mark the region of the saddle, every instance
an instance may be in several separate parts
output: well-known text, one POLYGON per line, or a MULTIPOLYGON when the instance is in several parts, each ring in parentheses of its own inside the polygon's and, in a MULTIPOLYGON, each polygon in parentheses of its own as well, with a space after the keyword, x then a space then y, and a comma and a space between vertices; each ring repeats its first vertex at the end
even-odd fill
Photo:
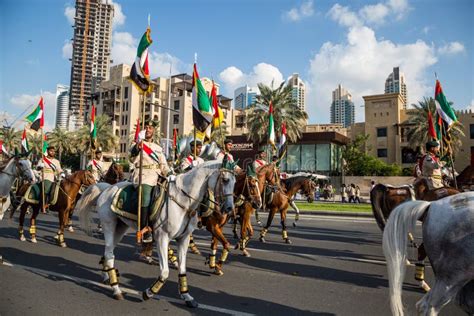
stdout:
POLYGON ((212 191, 208 189, 206 194, 203 199, 203 200, 198 208, 198 214, 200 218, 208 217, 215 211, 216 207, 215 203, 214 203, 210 201, 215 201, 213 191, 212 191))
POLYGON ((389 185, 385 185, 386 189, 383 198, 383 205, 385 209, 384 212, 388 210, 388 214, 397 206, 402 202, 409 200, 411 200, 413 196, 412 197, 413 192, 411 187, 407 185, 396 187, 389 185))
MULTIPOLYGON (((138 221, 138 189, 131 183, 124 187, 119 189, 115 194, 112 201, 111 210, 116 214, 120 216, 134 221, 138 221)), ((162 184, 155 186, 152 195, 152 201, 151 209, 149 213, 150 221, 152 222, 158 217, 166 199, 167 194, 167 190, 161 189, 161 186, 167 187, 167 183, 166 182, 162 184)))
MULTIPOLYGON (((37 183, 29 186, 24 195, 24 200, 30 204, 35 205, 36 205, 40 204, 42 199, 41 194, 41 183, 37 183)), ((45 202, 50 205, 50 206, 55 205, 58 199, 59 192, 60 186, 60 182, 54 182, 51 189, 50 194, 51 194, 50 199, 51 200, 47 201, 45 202)))
POLYGON ((276 186, 266 185, 265 184, 264 197, 265 204, 271 204, 273 200, 274 196, 274 194, 276 191, 276 186))

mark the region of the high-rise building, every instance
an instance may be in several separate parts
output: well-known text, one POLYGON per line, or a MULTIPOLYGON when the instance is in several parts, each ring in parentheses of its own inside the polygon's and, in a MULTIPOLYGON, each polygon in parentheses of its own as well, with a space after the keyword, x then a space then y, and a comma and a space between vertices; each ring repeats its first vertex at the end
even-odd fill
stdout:
POLYGON ((56 114, 55 127, 60 129, 67 130, 68 128, 68 118, 69 96, 69 86, 58 84, 56 91, 56 114))
POLYGON ((248 108, 253 104, 255 103, 256 97, 258 93, 258 92, 257 88, 253 88, 248 86, 249 85, 245 85, 236 89, 234 92, 234 108, 238 110, 243 110, 248 108))
POLYGON ((355 109, 351 94, 339 84, 337 88, 332 93, 332 101, 330 111, 331 123, 339 123, 343 125, 343 127, 348 127, 354 123, 355 117, 355 109))
POLYGON ((406 109, 407 103, 407 89, 404 74, 400 72, 399 67, 395 67, 394 66, 392 74, 391 72, 385 82, 385 94, 392 93, 399 93, 402 95, 403 103, 403 108, 406 109))
POLYGON ((294 102, 299 109, 303 111, 306 111, 306 107, 305 84, 302 79, 301 79, 297 73, 294 73, 288 80, 288 85, 292 87, 292 97, 294 101, 294 102))
POLYGON ((69 130, 78 129, 85 121, 84 110, 87 104, 91 102, 91 96, 96 90, 101 81, 108 79, 109 73, 113 12, 113 5, 101 0, 76 0, 76 6, 73 45, 70 91, 69 115, 70 119, 69 130))

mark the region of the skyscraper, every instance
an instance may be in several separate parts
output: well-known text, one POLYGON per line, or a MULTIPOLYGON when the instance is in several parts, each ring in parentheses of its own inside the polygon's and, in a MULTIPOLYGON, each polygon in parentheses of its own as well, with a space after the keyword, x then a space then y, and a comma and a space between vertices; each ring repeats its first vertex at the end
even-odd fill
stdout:
POLYGON ((295 103, 299 109, 304 111, 306 110, 305 95, 305 84, 302 79, 301 79, 297 73, 294 73, 288 80, 288 85, 292 87, 292 97, 295 103))
POLYGON ((234 92, 234 108, 236 109, 243 110, 249 107, 256 102, 255 101, 258 92, 257 88, 248 87, 250 86, 246 85, 236 89, 234 92))
POLYGON ((338 123, 343 124, 343 127, 347 127, 353 124, 355 120, 355 109, 351 94, 339 84, 337 88, 332 93, 332 101, 330 111, 331 119, 331 123, 338 123))
POLYGON ((65 130, 68 129, 68 117, 69 95, 69 86, 58 84, 56 91, 56 114, 55 127, 65 130))
POLYGON ((70 120, 69 129, 76 129, 84 123, 84 108, 90 101, 91 95, 96 89, 102 80, 108 79, 109 73, 113 12, 113 5, 104 0, 76 0, 76 6, 74 32, 70 92, 69 116, 70 120))
POLYGON ((399 72, 399 67, 395 67, 394 66, 392 74, 391 72, 385 82, 385 94, 392 93, 397 93, 397 92, 401 94, 404 101, 403 106, 404 109, 406 109, 407 103, 407 88, 406 86, 404 74, 399 72))

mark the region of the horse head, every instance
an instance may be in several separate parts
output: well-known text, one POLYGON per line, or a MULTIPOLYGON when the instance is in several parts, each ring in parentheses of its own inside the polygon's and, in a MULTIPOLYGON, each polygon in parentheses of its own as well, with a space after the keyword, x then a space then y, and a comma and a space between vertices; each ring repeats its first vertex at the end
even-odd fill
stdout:
POLYGON ((236 181, 234 170, 236 163, 228 161, 225 155, 221 166, 217 172, 213 172, 209 179, 208 184, 208 189, 213 190, 215 195, 216 201, 219 201, 220 208, 223 212, 228 213, 234 209, 234 188, 236 181))
POLYGON ((94 176, 90 170, 82 170, 72 175, 73 178, 76 174, 77 175, 81 184, 85 186, 89 186, 96 183, 94 176))
POLYGON ((308 177, 309 178, 304 179, 302 185, 301 190, 304 195, 306 195, 307 199, 308 202, 311 203, 314 201, 314 197, 316 188, 316 184, 315 183, 312 179, 308 177))
POLYGON ((261 208, 262 204, 261 191, 259 187, 259 181, 255 172, 252 165, 251 164, 247 166, 247 169, 245 181, 245 182, 247 189, 247 194, 250 199, 250 200, 252 207, 257 209, 261 208))
POLYGON ((16 172, 18 175, 24 178, 29 182, 31 183, 35 183, 36 181, 36 177, 32 169, 32 165, 30 161, 25 157, 21 156, 17 156, 13 159, 15 159, 15 166, 17 171, 16 172))

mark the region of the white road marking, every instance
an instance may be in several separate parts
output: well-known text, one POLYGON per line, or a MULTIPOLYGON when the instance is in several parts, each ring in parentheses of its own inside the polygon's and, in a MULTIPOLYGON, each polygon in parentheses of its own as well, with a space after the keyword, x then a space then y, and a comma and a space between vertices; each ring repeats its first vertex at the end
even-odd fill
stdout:
MULTIPOLYGON (((102 283, 85 279, 70 276, 59 273, 26 266, 17 264, 13 265, 13 264, 7 262, 3 262, 2 264, 9 267, 16 268, 20 268, 29 271, 47 275, 59 277, 72 281, 80 283, 84 283, 94 285, 111 291, 111 287, 102 283)), ((247 313, 205 304, 199 303, 199 309, 209 310, 209 311, 222 313, 230 315, 245 316, 252 316, 256 314, 247 313)), ((168 297, 160 295, 156 295, 154 299, 167 301, 172 303, 183 304, 183 300, 175 298, 168 297)), ((123 292, 129 294, 142 298, 142 292, 132 289, 125 287, 121 285, 120 287, 123 292)))

